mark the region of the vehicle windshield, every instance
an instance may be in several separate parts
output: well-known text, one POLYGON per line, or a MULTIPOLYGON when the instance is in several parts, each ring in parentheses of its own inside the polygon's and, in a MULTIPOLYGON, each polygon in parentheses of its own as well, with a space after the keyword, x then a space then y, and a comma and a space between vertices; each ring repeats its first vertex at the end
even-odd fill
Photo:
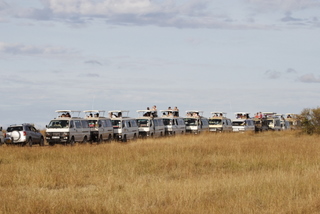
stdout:
POLYGON ((93 127, 98 126, 98 120, 88 120, 89 127, 93 127))
POLYGON ((185 125, 188 126, 197 126, 197 123, 198 125, 197 119, 189 118, 185 118, 184 121, 185 121, 185 125))
POLYGON ((245 125, 245 121, 233 121, 232 124, 232 126, 244 126, 245 125))
POLYGON ((17 126, 15 127, 9 127, 7 128, 7 132, 18 131, 22 131, 23 129, 23 127, 21 126, 17 126))
POLYGON ((52 120, 47 127, 50 128, 68 128, 69 126, 69 121, 65 120, 52 120))
POLYGON ((148 120, 146 119, 139 119, 137 120, 138 126, 139 127, 148 127, 148 120))
POLYGON ((173 121, 172 123, 172 119, 163 119, 164 126, 165 125, 172 125, 173 121))
POLYGON ((272 120, 267 120, 268 125, 273 125, 274 124, 274 120, 270 119, 272 120))
POLYGON ((120 120, 112 120, 112 124, 114 128, 121 128, 122 121, 120 120))
POLYGON ((222 124, 222 120, 220 119, 209 119, 209 125, 221 125, 222 124))

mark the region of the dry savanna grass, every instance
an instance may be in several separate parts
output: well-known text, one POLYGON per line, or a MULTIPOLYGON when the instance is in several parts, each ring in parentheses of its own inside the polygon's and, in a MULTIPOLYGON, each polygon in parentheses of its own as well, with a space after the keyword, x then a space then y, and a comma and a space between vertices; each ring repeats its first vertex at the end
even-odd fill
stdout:
POLYGON ((320 145, 318 136, 303 136, 293 132, 268 132, 259 134, 202 134, 198 136, 188 135, 179 137, 142 140, 126 143, 114 143, 98 145, 54 146, 32 147, 1 146, 0 151, 0 168, 1 172, 0 187, 0 213, 140 213, 287 213, 320 213, 320 145))

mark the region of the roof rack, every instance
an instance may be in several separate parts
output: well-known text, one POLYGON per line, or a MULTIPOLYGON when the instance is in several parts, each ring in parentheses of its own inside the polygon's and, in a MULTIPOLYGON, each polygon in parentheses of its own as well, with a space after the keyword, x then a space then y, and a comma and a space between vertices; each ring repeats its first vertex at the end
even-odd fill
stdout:
POLYGON ((85 113, 86 117, 97 117, 94 115, 98 115, 98 117, 104 117, 104 115, 106 111, 102 110, 84 110, 86 111, 82 111, 85 113))
POLYGON ((64 115, 70 115, 67 117, 74 117, 72 118, 77 117, 79 117, 81 112, 82 111, 74 110, 58 110, 54 111, 58 114, 58 117, 62 117, 64 115), (73 116, 76 114, 78 114, 77 116, 73 116))
POLYGON ((110 118, 116 117, 119 118, 125 117, 129 117, 128 114, 129 114, 129 110, 111 110, 113 111, 108 111, 110 118))

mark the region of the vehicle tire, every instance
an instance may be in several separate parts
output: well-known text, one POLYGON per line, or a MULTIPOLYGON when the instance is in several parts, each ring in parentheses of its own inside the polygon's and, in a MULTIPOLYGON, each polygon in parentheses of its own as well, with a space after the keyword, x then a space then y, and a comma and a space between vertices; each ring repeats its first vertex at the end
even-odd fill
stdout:
POLYGON ((73 136, 69 142, 70 145, 73 146, 74 146, 75 142, 74 138, 73 136))
POLYGON ((97 140, 97 144, 99 144, 103 143, 103 139, 102 135, 100 135, 97 140))
POLYGON ((13 141, 18 141, 20 139, 21 135, 19 131, 13 131, 11 135, 13 141))
POLYGON ((56 144, 53 142, 49 142, 49 146, 54 146, 56 144))
POLYGON ((127 138, 125 134, 122 140, 122 142, 127 142, 127 138))
POLYGON ((3 144, 2 140, 0 138, 0 146, 4 145, 3 144))
POLYGON ((44 140, 45 139, 41 138, 39 144, 40 146, 44 146, 44 140))
POLYGON ((87 136, 85 136, 82 142, 84 144, 88 143, 87 142, 87 136))
POLYGON ((31 147, 32 147, 33 143, 31 138, 29 138, 27 142, 28 146, 31 147))
POLYGON ((135 133, 132 140, 135 141, 137 140, 137 135, 135 133))
POLYGON ((112 139, 112 136, 109 134, 107 141, 109 143, 111 143, 112 139))

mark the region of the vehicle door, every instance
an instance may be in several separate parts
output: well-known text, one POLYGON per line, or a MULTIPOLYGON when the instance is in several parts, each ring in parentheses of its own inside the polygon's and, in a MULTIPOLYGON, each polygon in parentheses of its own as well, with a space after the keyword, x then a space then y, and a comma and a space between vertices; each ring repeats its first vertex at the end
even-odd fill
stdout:
MULTIPOLYGON (((74 122, 74 126, 73 130, 72 128, 73 134, 75 141, 80 142, 82 141, 84 137, 82 127, 81 121, 79 120, 75 120, 72 122, 74 122)), ((71 130, 70 131, 71 133, 71 130)))
POLYGON ((90 130, 91 128, 89 126, 88 120, 84 119, 81 120, 82 130, 82 137, 83 135, 82 140, 86 135, 88 141, 89 139, 90 141, 90 130))
POLYGON ((29 132, 33 142, 35 143, 39 143, 40 141, 41 135, 40 137, 41 133, 35 128, 36 127, 30 126, 25 127, 29 129, 29 132))

